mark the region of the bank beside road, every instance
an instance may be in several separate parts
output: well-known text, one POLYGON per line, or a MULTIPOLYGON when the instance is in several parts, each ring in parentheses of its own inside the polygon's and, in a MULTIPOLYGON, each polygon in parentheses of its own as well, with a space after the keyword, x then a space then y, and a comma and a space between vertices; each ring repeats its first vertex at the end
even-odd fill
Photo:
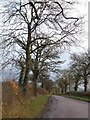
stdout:
POLYGON ((70 92, 69 94, 69 92, 65 94, 62 96, 75 99, 83 101, 90 102, 90 92, 70 92))
POLYGON ((65 97, 66 97, 78 100, 88 102, 90 102, 90 98, 88 97, 84 97, 74 96, 70 95, 69 97, 69 95, 65 95, 65 97))

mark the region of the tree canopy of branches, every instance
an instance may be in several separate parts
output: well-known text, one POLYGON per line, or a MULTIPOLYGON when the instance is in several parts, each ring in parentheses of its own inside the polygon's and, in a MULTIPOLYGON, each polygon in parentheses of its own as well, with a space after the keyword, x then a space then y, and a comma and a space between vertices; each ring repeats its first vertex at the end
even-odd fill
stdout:
POLYGON ((20 64, 21 59, 22 58, 23 58, 23 62, 21 72, 20 79, 23 79, 23 84, 24 88, 26 88, 29 78, 29 72, 32 70, 34 75, 33 80, 37 78, 38 74, 38 65, 37 67, 39 57, 41 53, 39 53, 47 47, 51 47, 55 46, 59 48, 63 47, 65 45, 71 45, 71 44, 76 42, 81 22, 80 18, 72 16, 69 16, 68 9, 71 4, 61 0, 60 2, 54 1, 42 1, 42 2, 37 0, 35 1, 27 1, 19 0, 17 1, 13 1, 7 2, 7 4, 3 6, 3 8, 1 12, 3 21, 2 34, 2 45, 4 62, 6 65, 11 64, 11 60, 16 61, 19 56, 19 63, 20 66, 22 62, 20 64), (22 74, 24 70, 24 75, 22 78, 22 74), (32 68, 34 65, 34 71, 32 68))

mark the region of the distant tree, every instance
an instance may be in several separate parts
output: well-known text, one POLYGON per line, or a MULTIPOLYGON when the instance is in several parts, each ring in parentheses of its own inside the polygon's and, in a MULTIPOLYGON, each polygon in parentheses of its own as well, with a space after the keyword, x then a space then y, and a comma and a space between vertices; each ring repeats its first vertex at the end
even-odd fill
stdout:
POLYGON ((58 76, 57 85, 60 86, 61 90, 62 95, 64 93, 70 92, 72 89, 71 89, 73 84, 74 84, 73 76, 70 69, 65 69, 61 71, 61 74, 59 78, 58 76))
POLYGON ((74 91, 77 91, 78 87, 81 83, 80 81, 81 79, 81 71, 79 66, 77 66, 77 63, 75 63, 71 65, 70 70, 71 68, 72 79, 74 82, 74 91))
MULTIPOLYGON (((59 58, 59 54, 58 49, 57 51, 53 45, 53 47, 49 46, 51 47, 47 47, 43 49, 40 48, 35 51, 33 55, 32 64, 32 68, 31 69, 33 73, 33 78, 32 79, 34 91, 34 95, 37 96, 37 88, 36 90, 37 86, 38 79, 41 79, 38 81, 41 81, 42 85, 43 88, 43 81, 47 79, 49 79, 49 77, 47 78, 49 70, 51 71, 52 69, 52 62, 57 58, 59 58)), ((58 61, 55 63, 54 61, 53 65, 55 68, 55 64, 61 64, 61 60, 60 62, 58 61)), ((40 43, 36 42, 38 43, 35 45, 39 46, 43 43, 42 42, 40 43)))
POLYGON ((84 83, 83 81, 84 87, 84 92, 88 91, 87 90, 88 81, 88 77, 90 74, 90 69, 89 71, 90 63, 90 57, 88 53, 89 52, 84 52, 86 53, 82 53, 79 55, 77 54, 73 54, 71 58, 72 59, 72 63, 71 67, 73 67, 73 71, 75 75, 76 73, 75 77, 76 81, 75 84, 76 82, 76 88, 75 88, 77 91, 77 86, 81 78, 82 80, 83 78, 84 83))
POLYGON ((43 88, 44 88, 50 93, 52 90, 54 85, 54 81, 47 79, 48 80, 44 80, 43 83, 43 88))

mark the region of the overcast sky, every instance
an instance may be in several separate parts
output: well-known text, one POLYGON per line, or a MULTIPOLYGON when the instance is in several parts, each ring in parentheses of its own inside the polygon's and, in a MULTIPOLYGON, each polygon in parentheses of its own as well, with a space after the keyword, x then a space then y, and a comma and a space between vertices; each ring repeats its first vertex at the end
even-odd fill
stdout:
MULTIPOLYGON (((83 16, 85 16, 85 18, 84 18, 86 22, 83 29, 84 30, 84 34, 83 32, 81 39, 81 42, 79 42, 77 48, 76 46, 72 46, 71 49, 67 50, 61 55, 61 59, 63 60, 67 60, 66 61, 62 66, 61 64, 62 68, 62 69, 67 68, 68 68, 68 65, 70 61, 70 54, 68 53, 76 53, 83 52, 88 49, 88 1, 90 0, 75 0, 80 4, 76 4, 75 6, 77 11, 78 11, 78 15, 83 16)), ((76 13, 77 12, 73 13, 76 14, 76 13)))

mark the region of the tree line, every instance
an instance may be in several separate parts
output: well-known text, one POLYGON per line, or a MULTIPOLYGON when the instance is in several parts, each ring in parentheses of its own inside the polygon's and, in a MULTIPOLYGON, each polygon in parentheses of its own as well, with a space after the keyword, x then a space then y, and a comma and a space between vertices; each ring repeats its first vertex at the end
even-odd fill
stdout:
POLYGON ((56 61, 57 58, 60 58, 61 50, 76 43, 78 40, 77 35, 78 37, 79 32, 81 32, 81 17, 74 17, 72 12, 72 16, 69 16, 70 10, 74 3, 75 2, 59 1, 61 2, 52 0, 54 1, 49 0, 45 1, 37 1, 39 0, 33 1, 26 1, 20 0, 16 1, 11 1, 9 0, 8 2, 2 3, 1 16, 2 14, 2 29, 1 36, 2 44, 1 42, 2 54, 3 61, 2 65, 3 69, 7 67, 8 67, 8 69, 13 66, 18 69, 19 73, 19 76, 18 81, 19 85, 24 92, 26 91, 28 82, 31 81, 33 86, 34 91, 34 95, 37 96, 37 82, 41 80, 42 86, 42 88, 45 81, 44 81, 49 75, 48 73, 54 69, 58 65, 62 64, 61 60, 56 61), (30 74, 32 71, 32 75, 30 74))
POLYGON ((72 54, 70 58, 71 58, 70 66, 69 69, 68 69, 61 71, 60 77, 58 78, 57 83, 58 87, 62 88, 61 89, 61 92, 64 93, 71 91, 73 91, 77 92, 79 85, 83 85, 83 89, 84 87, 83 91, 86 92, 88 91, 88 87, 90 83, 89 84, 90 74, 90 56, 88 51, 80 54, 75 54, 77 53, 72 54), (72 88, 74 89, 71 89, 72 88))

